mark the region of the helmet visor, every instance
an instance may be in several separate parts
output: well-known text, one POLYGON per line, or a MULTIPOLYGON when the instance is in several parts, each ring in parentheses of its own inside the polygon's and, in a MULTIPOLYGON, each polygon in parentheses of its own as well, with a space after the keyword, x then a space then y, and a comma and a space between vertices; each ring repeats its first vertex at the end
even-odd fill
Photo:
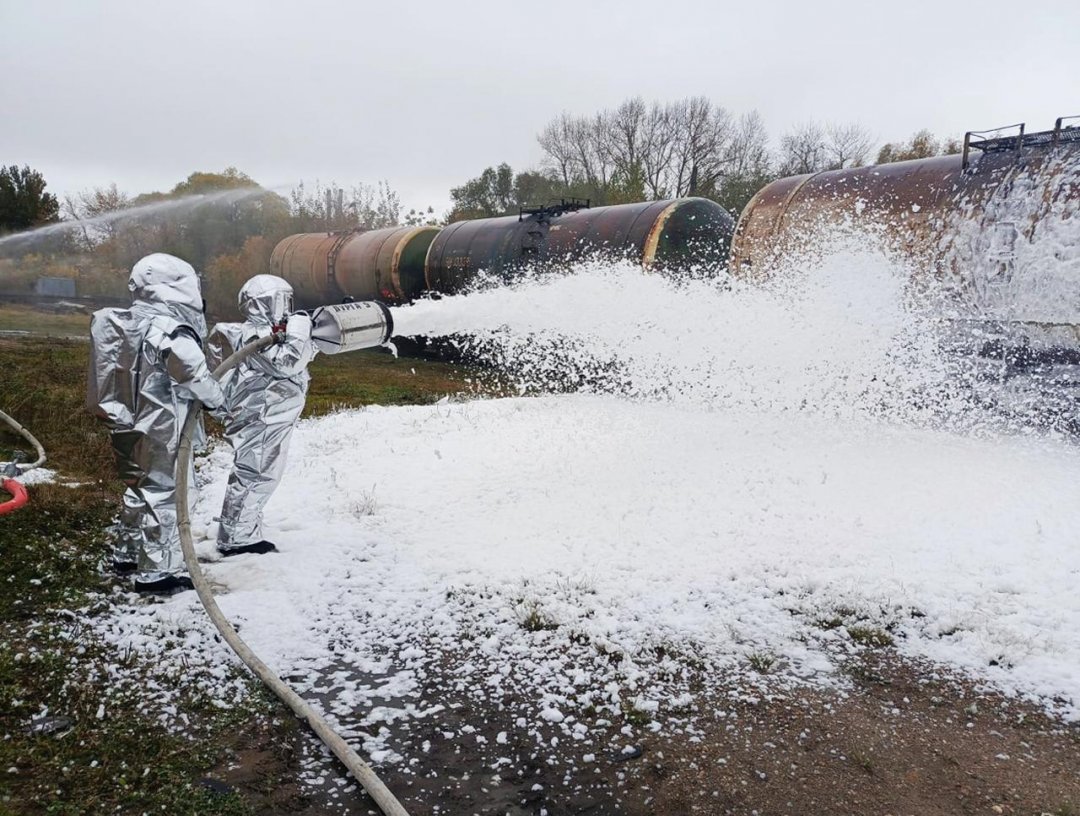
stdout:
POLYGON ((293 294, 287 291, 279 291, 274 294, 273 311, 274 323, 281 323, 285 321, 290 314, 294 311, 293 294))

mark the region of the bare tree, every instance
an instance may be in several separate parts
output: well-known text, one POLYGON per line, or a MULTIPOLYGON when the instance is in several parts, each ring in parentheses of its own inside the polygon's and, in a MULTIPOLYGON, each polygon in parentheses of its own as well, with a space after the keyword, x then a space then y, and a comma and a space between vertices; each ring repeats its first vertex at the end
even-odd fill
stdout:
POLYGON ((654 102, 644 123, 642 154, 642 174, 647 193, 654 199, 666 198, 670 194, 667 187, 667 172, 671 163, 676 144, 676 125, 669 107, 654 102))
POLYGON ((548 124, 538 137, 538 142, 546 154, 549 165, 557 174, 568 188, 573 182, 576 169, 576 153, 573 143, 574 118, 565 112, 548 124))
POLYGON ((865 164, 872 148, 874 140, 867 130, 857 123, 842 125, 834 123, 822 126, 815 122, 811 121, 798 125, 781 138, 780 171, 784 176, 855 167, 865 164))
POLYGON ((728 153, 729 161, 729 173, 734 176, 744 176, 767 173, 771 163, 767 131, 760 115, 756 110, 739 117, 732 128, 728 153))
POLYGON ((561 179, 566 188, 576 187, 590 190, 595 198, 602 197, 610 182, 621 150, 625 150, 625 145, 619 145, 613 132, 612 113, 602 112, 592 116, 575 117, 565 113, 548 125, 537 138, 546 155, 548 167, 561 179))
POLYGON ((654 102, 648 106, 640 97, 628 99, 615 108, 590 116, 577 117, 564 113, 545 127, 538 137, 549 171, 561 179, 565 187, 592 190, 599 201, 618 201, 700 195, 723 199, 723 188, 734 180, 739 191, 728 197, 742 200, 749 185, 768 175, 770 162, 764 125, 756 112, 736 120, 726 109, 701 96, 665 103, 654 102))
MULTIPOLYGON (((61 205, 61 214, 64 219, 79 222, 83 221, 82 208, 78 197, 71 194, 66 194, 62 200, 61 205)), ((84 224, 80 224, 81 239, 76 239, 82 246, 82 248, 89 250, 94 246, 94 241, 91 237, 88 227, 84 224)))
POLYGON ((595 184, 597 158, 595 154, 589 119, 582 117, 572 119, 568 131, 569 142, 575 175, 589 184, 595 184))
POLYGON ((736 217, 757 191, 774 178, 773 157, 769 147, 768 135, 762 118, 755 110, 738 118, 734 125, 729 143, 727 169, 721 183, 710 196, 736 217))
POLYGON ((670 174, 670 187, 676 196, 693 195, 711 191, 716 185, 726 169, 732 125, 731 115, 725 108, 713 105, 707 98, 698 96, 686 99, 672 105, 675 139, 670 174))
POLYGON ((578 152, 581 160, 585 178, 589 184, 599 190, 606 189, 614 168, 612 141, 608 123, 608 116, 604 112, 582 119, 576 131, 578 138, 578 152))
POLYGON ((817 123, 810 121, 796 126, 782 136, 780 146, 780 166, 782 175, 793 175, 817 172, 827 167, 827 152, 825 135, 822 129, 817 123))
POLYGON ((608 151, 615 169, 625 172, 632 168, 639 168, 643 162, 646 120, 648 116, 648 110, 643 100, 639 97, 624 101, 615 111, 601 115, 609 135, 607 141, 608 151))
POLYGON ((339 229, 374 229, 398 225, 400 221, 400 197, 385 180, 375 185, 363 183, 354 184, 348 192, 333 182, 325 189, 317 179, 313 188, 309 191, 302 180, 291 192, 289 205, 291 217, 306 231, 320 231, 328 228, 339 229))
POLYGON ((828 159, 829 169, 841 169, 861 166, 865 164, 873 145, 874 139, 867 130, 857 123, 845 125, 831 123, 825 127, 826 139, 825 151, 828 159))
POLYGON ((351 193, 344 205, 345 210, 356 226, 365 229, 377 229, 399 225, 401 207, 399 194, 390 187, 388 181, 379 181, 375 186, 362 183, 353 186, 351 193))

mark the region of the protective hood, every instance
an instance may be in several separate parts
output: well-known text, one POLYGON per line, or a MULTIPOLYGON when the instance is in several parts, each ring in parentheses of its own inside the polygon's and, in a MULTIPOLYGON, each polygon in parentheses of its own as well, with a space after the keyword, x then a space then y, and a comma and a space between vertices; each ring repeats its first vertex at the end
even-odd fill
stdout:
POLYGON ((194 268, 186 262, 174 256, 162 253, 154 253, 143 258, 135 264, 129 277, 128 288, 132 292, 133 300, 154 303, 185 305, 201 312, 203 307, 199 278, 194 268))
POLYGON ((188 263, 177 257, 162 253, 154 253, 143 258, 134 265, 128 283, 133 299, 133 306, 138 311, 168 315, 196 330, 201 338, 206 334, 204 307, 199 278, 194 268, 188 263))
POLYGON ((249 279, 239 291, 238 302, 239 309, 248 321, 257 325, 282 325, 293 310, 293 289, 287 281, 277 276, 265 274, 260 274, 249 279))

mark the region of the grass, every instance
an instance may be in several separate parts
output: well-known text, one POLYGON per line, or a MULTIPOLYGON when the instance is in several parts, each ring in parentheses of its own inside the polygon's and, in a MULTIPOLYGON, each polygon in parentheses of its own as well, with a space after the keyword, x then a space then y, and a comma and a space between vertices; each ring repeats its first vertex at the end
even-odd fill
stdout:
POLYGON ((857 660, 853 660, 846 663, 841 667, 841 671, 855 682, 868 686, 872 685, 887 686, 891 686, 893 682, 880 673, 875 671, 863 663, 857 660))
POLYGON ((558 622, 545 612, 539 602, 534 599, 529 599, 522 602, 517 611, 518 618, 522 628, 529 632, 554 631, 559 628, 558 622))
MULTIPOLYGON (((0 354, 5 362, 0 368, 0 408, 14 417, 39 439, 49 455, 50 465, 75 478, 111 479, 114 461, 104 427, 85 411, 84 402, 89 346, 83 342, 61 339, 22 339, 0 338, 0 354)), ((319 416, 340 409, 375 404, 386 405, 431 404, 448 395, 464 393, 493 393, 485 383, 491 379, 459 366, 430 361, 398 359, 382 351, 363 351, 333 356, 319 355, 310 367, 312 377, 304 417, 319 416)), ((24 440, 0 426, 0 459, 10 459, 13 450, 27 450, 24 440)))
POLYGON ((115 512, 114 494, 98 486, 71 488, 49 484, 29 487, 31 506, 4 517, 0 529, 0 550, 5 554, 0 567, 6 587, 0 594, 0 620, 8 622, 36 617, 49 609, 79 606, 86 602, 87 594, 104 588, 97 568, 107 553, 106 530, 115 512))
POLYGON ((6 304, 0 304, 0 330, 26 332, 37 335, 44 335, 56 337, 88 337, 90 317, 89 313, 63 313, 6 304))
POLYGON ((849 757, 854 764, 872 776, 874 772, 874 763, 869 753, 865 753, 857 749, 849 752, 849 757))
POLYGON ((446 396, 476 390, 476 375, 451 364, 415 359, 399 359, 382 350, 368 350, 338 355, 319 355, 310 367, 312 379, 303 416, 320 416, 341 408, 375 404, 384 405, 431 404, 446 396))
MULTIPOLYGON (((0 339, 0 356, 4 360, 0 370, 0 408, 12 416, 38 438, 49 456, 49 467, 59 467, 65 474, 78 479, 98 479, 110 477, 113 471, 113 456, 104 428, 84 409, 85 389, 89 349, 88 344, 76 341, 32 339, 0 339)), ((0 458, 8 459, 12 449, 28 450, 26 443, 3 425, 0 429, 0 458)))
POLYGON ((268 717, 276 708, 261 694, 253 691, 242 706, 224 712, 210 705, 179 676, 165 679, 169 700, 190 716, 189 734, 171 733, 145 712, 140 683, 119 683, 108 672, 108 667, 123 664, 137 679, 141 667, 77 628, 72 611, 104 603, 112 587, 98 569, 108 547, 104 530, 113 513, 113 496, 97 486, 68 487, 43 485, 30 487, 31 505, 0 521, 0 550, 4 553, 0 599, 0 775, 0 812, 15 814, 95 814, 100 813, 245 814, 257 812, 241 792, 215 793, 199 786, 199 780, 221 762, 245 725, 268 717), (29 725, 44 712, 58 720, 55 733, 33 733, 29 725))
POLYGON ((627 724, 638 727, 643 727, 649 723, 653 718, 652 714, 637 707, 633 701, 623 699, 620 703, 620 709, 624 720, 627 724))
POLYGON ((819 628, 825 630, 834 630, 844 626, 844 619, 838 616, 834 616, 832 617, 826 617, 815 619, 815 625, 819 628))
POLYGON ((770 653, 755 651, 748 656, 748 662, 752 669, 761 674, 767 674, 771 672, 776 663, 776 657, 770 653))
MULTIPOLYGON (((65 474, 77 478, 107 478, 113 471, 112 455, 104 429, 83 409, 89 346, 78 338, 88 337, 89 316, 82 314, 58 314, 26 307, 0 304, 0 330, 32 331, 31 338, 0 337, 0 355, 5 363, 0 369, 0 406, 35 434, 65 474)), ((494 374, 436 361, 396 358, 383 349, 336 355, 319 355, 310 367, 312 378, 304 416, 320 416, 339 409, 375 404, 386 405, 431 404, 446 396, 461 394, 497 394, 505 392, 494 374)), ((0 460, 9 459, 13 450, 26 450, 21 438, 0 429, 0 460)))
MULTIPOLYGON (((243 703, 228 711, 209 704, 185 676, 158 678, 171 702, 190 719, 185 734, 169 732, 146 711, 147 701, 139 685, 108 680, 108 666, 123 665, 127 674, 152 671, 85 632, 73 631, 72 620, 92 609, 108 610, 114 583, 100 571, 108 549, 107 528, 115 516, 120 494, 107 433, 83 408, 89 345, 72 339, 0 338, 0 405, 39 438, 49 454, 49 465, 80 486, 44 485, 30 487, 30 506, 0 520, 0 755, 0 814, 127 814, 156 813, 229 816, 277 811, 267 800, 288 785, 297 768, 283 760, 275 767, 289 777, 263 776, 257 789, 214 791, 199 784, 259 733, 275 754, 288 755, 299 729, 281 706, 253 684, 243 703), (55 734, 31 733, 29 723, 46 711, 64 725, 55 734)), ((477 390, 466 369, 439 363, 396 359, 387 354, 360 352, 336 357, 319 356, 312 366, 312 383, 305 415, 320 415, 339 408, 373 404, 433 403, 445 395, 477 390)), ((0 328, 30 327, 42 332, 85 334, 85 317, 28 314, 29 310, 0 307, 0 328)), ((28 448, 22 439, 0 429, 0 461, 28 448)), ((533 623, 543 629, 547 625, 538 615, 533 623)))
POLYGON ((866 625, 855 625, 848 627, 847 632, 853 641, 858 644, 873 648, 880 648, 894 645, 894 638, 886 631, 877 627, 866 625))

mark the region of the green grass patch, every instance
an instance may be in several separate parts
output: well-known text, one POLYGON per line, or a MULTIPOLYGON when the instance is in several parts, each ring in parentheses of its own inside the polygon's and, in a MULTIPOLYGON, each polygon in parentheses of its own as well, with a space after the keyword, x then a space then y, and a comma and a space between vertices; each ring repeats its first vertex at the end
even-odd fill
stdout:
POLYGON ((856 749, 849 752, 849 757, 854 764, 872 776, 874 771, 874 763, 870 753, 856 749))
POLYGON ((304 416, 320 416, 339 409, 369 405, 408 405, 433 403, 446 396, 480 391, 479 374, 451 364, 426 360, 397 358, 383 350, 367 350, 337 355, 319 355, 310 366, 311 380, 304 416))
POLYGON ((87 337, 89 332, 90 313, 66 312, 38 309, 24 305, 0 304, 0 330, 26 332, 36 335, 42 335, 56 337, 87 337))
MULTIPOLYGON (((4 364, 0 368, 0 407, 28 429, 43 445, 49 458, 48 466, 62 470, 65 474, 78 479, 111 477, 114 468, 112 452, 105 429, 84 408, 89 349, 88 343, 68 340, 35 338, 18 340, 0 339, 0 351, 4 364)), ((13 449, 30 452, 27 443, 0 422, 0 457, 8 458, 13 449)))
POLYGON ((86 593, 106 589, 98 570, 108 551, 107 529, 116 511, 116 494, 98 486, 67 487, 45 484, 29 487, 30 505, 3 517, 0 526, 0 550, 4 555, 2 561, 3 589, 0 593, 0 620, 11 621, 34 617, 52 608, 80 606, 86 602, 86 593))
MULTIPOLYGON (((114 471, 113 456, 105 427, 84 410, 89 344, 79 341, 38 337, 23 339, 0 338, 0 352, 5 364, 0 369, 0 408, 14 417, 40 440, 49 455, 49 465, 74 478, 111 479, 114 471)), ((337 355, 319 355, 310 367, 312 377, 304 417, 321 416, 336 410, 375 404, 384 405, 431 404, 449 395, 487 396, 501 393, 496 374, 436 361, 396 358, 381 349, 337 355)), ((14 450, 29 452, 26 442, 0 424, 0 460, 10 459, 14 450)))
POLYGON ((815 620, 815 625, 819 628, 827 631, 837 629, 843 626, 844 622, 843 618, 836 616, 831 617, 823 617, 815 620))

